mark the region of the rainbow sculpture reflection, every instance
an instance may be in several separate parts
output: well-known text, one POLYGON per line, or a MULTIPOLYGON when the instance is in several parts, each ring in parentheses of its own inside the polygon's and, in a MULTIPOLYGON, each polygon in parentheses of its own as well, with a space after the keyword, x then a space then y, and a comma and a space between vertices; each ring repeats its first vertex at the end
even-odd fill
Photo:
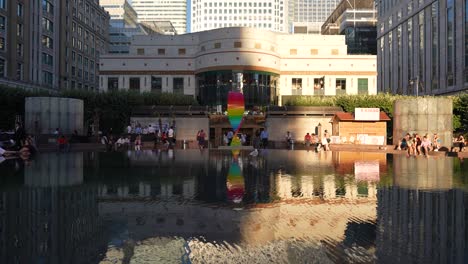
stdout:
MULTIPOLYGON (((228 200, 237 203, 241 203, 245 192, 244 179, 242 172, 242 166, 241 161, 239 156, 240 150, 238 149, 233 149, 232 152, 233 156, 230 168, 228 173, 227 180, 227 192, 228 200)), ((238 92, 229 92, 228 95, 228 109, 227 109, 229 121, 234 131, 234 136, 230 146, 234 148, 238 147, 242 145, 240 140, 237 134, 242 124, 245 107, 244 102, 244 97, 242 93, 238 92)))

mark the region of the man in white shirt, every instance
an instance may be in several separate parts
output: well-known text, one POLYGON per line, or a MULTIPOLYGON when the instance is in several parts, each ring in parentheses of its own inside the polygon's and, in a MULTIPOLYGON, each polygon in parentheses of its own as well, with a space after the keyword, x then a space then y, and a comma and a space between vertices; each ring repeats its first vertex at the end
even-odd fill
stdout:
POLYGON ((130 134, 131 134, 132 130, 132 129, 131 125, 128 125, 127 128, 127 133, 130 134))
POLYGON ((168 131, 168 140, 170 144, 174 144, 175 143, 174 138, 174 130, 172 125, 168 131))

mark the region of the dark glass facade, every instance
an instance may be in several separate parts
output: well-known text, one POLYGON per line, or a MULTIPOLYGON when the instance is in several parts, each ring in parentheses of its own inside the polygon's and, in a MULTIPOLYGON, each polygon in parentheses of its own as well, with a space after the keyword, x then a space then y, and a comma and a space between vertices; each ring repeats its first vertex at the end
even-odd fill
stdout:
POLYGON ((377 31, 375 26, 371 26, 369 27, 347 27, 344 31, 347 47, 348 45, 348 54, 368 54, 377 55, 377 31))
POLYGON ((202 105, 216 106, 221 105, 225 108, 227 105, 227 96, 229 91, 239 91, 243 92, 245 100, 245 105, 247 109, 256 106, 276 105, 278 100, 278 75, 270 72, 250 71, 237 71, 228 70, 224 71, 213 71, 200 73, 196 75, 197 83, 197 96, 198 102, 202 105))

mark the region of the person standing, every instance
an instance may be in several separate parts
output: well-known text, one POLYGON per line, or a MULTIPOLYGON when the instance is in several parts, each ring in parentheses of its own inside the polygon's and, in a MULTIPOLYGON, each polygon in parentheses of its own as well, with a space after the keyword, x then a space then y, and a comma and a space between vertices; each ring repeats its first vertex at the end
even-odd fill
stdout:
POLYGON ((263 148, 267 148, 268 146, 268 137, 269 137, 268 133, 266 129, 263 129, 260 135, 260 137, 262 144, 263 148))
POLYGON ((169 143, 170 145, 174 145, 175 143, 175 135, 173 126, 172 125, 168 131, 168 137, 169 143))
POLYGON ((290 131, 287 131, 286 135, 285 136, 286 143, 289 149, 291 147, 292 143, 292 133, 291 135, 290 131))
POLYGON ((233 138, 234 136, 234 134, 232 130, 230 130, 227 135, 228 142, 228 146, 230 146, 233 138))
POLYGON ((141 135, 137 135, 137 136, 134 143, 135 147, 136 152, 137 151, 140 151, 141 149, 142 142, 141 141, 141 135))
POLYGON ((307 133, 304 138, 304 142, 307 148, 309 148, 311 144, 312 137, 311 137, 310 133, 307 133))
POLYGON ((197 137, 198 139, 198 144, 200 149, 202 150, 204 148, 205 144, 205 139, 206 135, 203 129, 201 130, 200 130, 197 137))

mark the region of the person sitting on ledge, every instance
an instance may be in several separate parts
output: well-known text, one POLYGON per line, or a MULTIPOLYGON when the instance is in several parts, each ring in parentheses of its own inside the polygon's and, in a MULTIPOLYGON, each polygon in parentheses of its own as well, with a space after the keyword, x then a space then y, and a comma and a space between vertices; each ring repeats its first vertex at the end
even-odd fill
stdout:
POLYGON ((453 142, 453 146, 451 150, 453 152, 457 145, 459 148, 459 152, 463 152, 466 145, 465 139, 464 138, 462 134, 460 134, 458 138, 453 142))
POLYGON ((410 135, 408 132, 398 143, 397 147, 395 148, 398 150, 407 150, 408 148, 408 141, 410 137, 410 135))

